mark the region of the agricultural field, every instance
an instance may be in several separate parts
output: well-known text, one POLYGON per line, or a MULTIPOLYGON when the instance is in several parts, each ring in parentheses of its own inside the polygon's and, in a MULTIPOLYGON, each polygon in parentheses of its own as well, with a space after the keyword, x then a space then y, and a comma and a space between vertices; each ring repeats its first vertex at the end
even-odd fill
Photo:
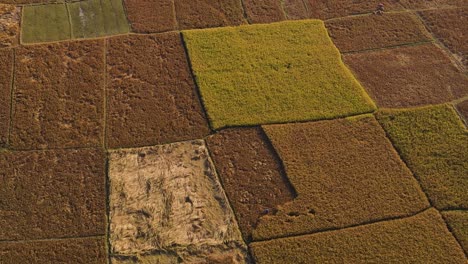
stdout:
POLYGON ((97 264, 234 264, 385 263, 467 263, 468 245, 468 139, 467 2, 463 0, 216 0, 0 0, 0 264, 46 263, 97 264))

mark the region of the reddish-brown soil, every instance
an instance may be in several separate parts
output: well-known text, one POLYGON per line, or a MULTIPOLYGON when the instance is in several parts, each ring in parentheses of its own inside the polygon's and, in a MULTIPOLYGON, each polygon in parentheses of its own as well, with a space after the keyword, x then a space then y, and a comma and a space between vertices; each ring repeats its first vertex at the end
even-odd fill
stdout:
POLYGON ((466 65, 468 66, 468 25, 467 21, 468 15, 468 7, 466 8, 454 9, 436 10, 424 11, 420 13, 430 31, 448 48, 466 65))
POLYGON ((0 4, 0 48, 9 47, 14 46, 18 44, 19 36, 20 8, 13 5, 6 5, 0 4))
POLYGON ((327 21, 326 26, 329 31, 330 36, 335 44, 341 52, 357 51, 387 47, 431 40, 430 35, 425 29, 418 17, 410 13, 391 13, 380 16, 376 15, 357 16, 327 21))
POLYGON ((243 15, 243 9, 240 0, 225 0, 221 1, 203 0, 177 0, 175 3, 176 14, 180 29, 201 28, 213 27, 232 26, 239 25, 245 23, 243 15))
POLYGON ((282 8, 280 0, 244 0, 243 2, 247 16, 250 23, 267 23, 280 21, 286 19, 285 14, 282 8))
POLYGON ((431 43, 426 45, 422 45, 353 54, 348 54, 343 56, 345 62, 354 72, 359 80, 367 90, 380 107, 407 107, 441 103, 462 97, 468 93, 468 77, 461 72, 452 63, 448 56, 439 48, 431 43))
POLYGON ((108 124, 107 145, 111 148, 152 145, 170 142, 201 138, 209 133, 207 122, 192 79, 180 35, 176 33, 167 33, 156 35, 135 35, 110 38, 108 45, 107 64, 108 70, 107 79, 108 101, 107 126, 108 124))
POLYGON ((6 243, 4 242, 0 243, 0 256, 2 263, 76 263, 90 263, 103 264, 107 262, 106 241, 104 237, 97 237, 95 238, 80 238, 59 240, 37 241, 6 243))
POLYGON ((10 119, 11 90, 12 83, 13 59, 14 58, 12 49, 8 49, 4 50, 0 50, 0 61, 3 63, 0 63, 0 147, 5 146, 7 142, 10 119))
POLYGON ((56 148, 69 147, 83 147, 98 146, 102 144, 103 131, 104 79, 104 41, 83 41, 79 42, 71 42, 20 47, 16 52, 15 80, 13 110, 13 124, 11 134, 11 147, 19 149, 56 148))
POLYGON ((277 206, 292 200, 295 197, 294 192, 285 176, 278 157, 269 144, 268 141, 261 128, 240 128, 223 130, 207 139, 207 143, 210 150, 216 167, 225 190, 237 217, 242 232, 245 239, 250 240, 251 233, 257 222, 259 217, 276 209, 277 206))
POLYGON ((464 119, 465 123, 465 125, 468 125, 468 99, 456 105, 456 108, 461 117, 464 119))
POLYGON ((411 215, 429 206, 427 199, 409 170, 400 159, 381 127, 372 116, 305 123, 263 126, 283 162, 287 175, 298 195, 293 201, 279 206, 277 211, 262 217, 253 233, 254 240, 302 234, 333 228, 340 228, 388 218, 411 215))
POLYGON ((285 2, 285 9, 289 18, 316 18, 325 20, 333 18, 366 13, 372 13, 376 8, 378 3, 380 2, 384 3, 386 11, 399 10, 403 8, 398 4, 396 0, 369 1, 365 0, 303 0, 301 4, 299 0, 290 0, 285 2))
POLYGON ((153 33, 174 30, 177 26, 174 9, 174 5, 172 0, 124 0, 128 19, 134 32, 145 33, 153 33))
POLYGON ((106 228, 105 158, 103 152, 96 150, 58 150, 54 151, 34 151, 0 152, 0 178, 2 182, 0 189, 0 240, 21 240, 100 235, 105 234, 106 228))
POLYGON ((454 7, 458 7, 467 6, 467 4, 466 0, 399 0, 400 4, 406 8, 410 9, 414 9, 435 8, 441 8, 454 7))

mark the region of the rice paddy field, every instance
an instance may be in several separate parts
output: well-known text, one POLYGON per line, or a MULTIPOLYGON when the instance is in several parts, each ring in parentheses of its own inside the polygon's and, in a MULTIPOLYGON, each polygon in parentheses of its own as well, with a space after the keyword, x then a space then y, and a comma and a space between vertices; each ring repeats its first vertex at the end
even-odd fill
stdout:
POLYGON ((442 263, 466 264, 468 249, 468 139, 467 2, 463 0, 387 0, 383 1, 319 0, 0 0, 0 264, 57 264, 179 264, 442 263))

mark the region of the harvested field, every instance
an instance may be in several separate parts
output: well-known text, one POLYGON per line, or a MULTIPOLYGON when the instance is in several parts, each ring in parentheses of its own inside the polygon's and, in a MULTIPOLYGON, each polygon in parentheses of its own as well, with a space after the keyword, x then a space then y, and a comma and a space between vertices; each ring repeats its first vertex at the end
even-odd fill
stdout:
POLYGON ((194 139, 203 137, 209 133, 208 124, 202 109, 190 71, 180 36, 176 33, 166 33, 157 35, 134 35, 111 38, 108 43, 107 66, 108 111, 107 116, 108 133, 107 138, 107 143, 110 148, 144 146, 184 140, 194 139))
POLYGON ((0 201, 9 201, 0 203, 0 209, 2 216, 0 223, 0 240, 22 240, 56 238, 78 236, 85 236, 104 235, 106 230, 105 165, 104 153, 97 150, 52 150, 48 151, 40 151, 0 152, 0 178, 2 182, 0 193, 0 201))
POLYGON ((274 22, 281 21, 286 19, 285 14, 282 8, 281 1, 279 0, 244 0, 243 2, 248 21, 251 23, 269 23, 274 22))
POLYGON ((102 146, 103 137, 104 75, 104 41, 82 41, 80 42, 68 42, 57 44, 49 44, 21 47, 16 51, 15 82, 13 104, 13 122, 11 134, 11 147, 19 149, 59 148, 102 146))
POLYGON ((358 82, 341 62, 339 53, 328 36, 322 21, 315 20, 282 22, 265 25, 254 25, 229 28, 184 31, 183 35, 188 49, 191 62, 211 124, 216 129, 230 126, 253 125, 269 123, 323 119, 369 112, 374 109, 374 105, 358 82))
POLYGON ((58 240, 18 242, 9 243, 1 242, 0 244, 0 254, 2 263, 106 263, 107 259, 106 252, 106 242, 105 237, 98 237, 94 238, 78 238, 58 240))
POLYGON ((376 9, 378 2, 384 3, 386 11, 394 11, 403 9, 395 0, 385 0, 376 2, 372 1, 357 0, 306 0, 302 1, 296 0, 285 0, 285 9, 290 19, 298 18, 302 19, 307 18, 315 18, 324 20, 334 18, 362 14, 371 13, 376 9))
POLYGON ((459 241, 465 252, 468 252, 468 211, 456 210, 451 211, 442 211, 442 215, 445 220, 450 228, 452 232, 457 239, 459 241))
POLYGON ((0 48, 11 47, 17 45, 19 41, 19 37, 20 11, 21 9, 12 5, 8 5, 0 4, 0 48))
POLYGON ((88 38, 104 36, 127 33, 129 32, 129 27, 122 2, 122 0, 87 0, 85 1, 73 2, 67 4, 70 14, 70 19, 72 26, 72 38, 88 38))
POLYGON ((467 4, 466 0, 399 0, 400 4, 406 8, 409 9, 418 9, 437 8, 461 7, 465 6, 467 6, 467 4))
POLYGON ((325 232, 318 234, 260 242, 252 243, 251 248, 257 264, 292 263, 414 263, 465 263, 466 259, 462 250, 446 227, 441 215, 434 209, 430 209, 413 217, 376 223, 340 230, 325 232))
POLYGON ((143 33, 152 33, 173 30, 177 27, 177 24, 175 16, 174 4, 172 0, 124 0, 125 5, 129 22, 134 32, 143 33))
POLYGON ((468 126, 468 99, 456 105, 456 108, 458 112, 462 118, 463 119, 464 119, 466 125, 468 126))
POLYGON ((8 140, 8 134, 10 123, 10 112, 12 80, 13 62, 13 49, 5 49, 0 51, 0 61, 3 63, 0 63, 0 148, 6 145, 8 140))
POLYGON ((383 219, 410 215, 428 207, 428 203, 416 180, 400 159, 377 122, 372 116, 306 123, 264 126, 264 130, 272 142, 284 164, 287 175, 298 195, 295 200, 278 206, 276 211, 261 217, 253 234, 254 241, 290 235, 295 235, 333 228, 340 228, 383 219))
POLYGON ((372 15, 358 16, 327 21, 326 26, 334 43, 341 52, 360 51, 420 42, 427 42, 431 40, 430 34, 425 29, 418 17, 410 13, 390 13, 382 16, 376 15, 372 15))
POLYGON ((270 146, 266 137, 260 127, 254 128, 226 129, 208 138, 207 143, 211 153, 222 183, 228 197, 236 215, 243 234, 246 240, 251 240, 251 234, 261 216, 274 209, 278 206, 294 199, 295 193, 287 179, 282 167, 281 162, 274 151, 270 146))
POLYGON ((71 38, 71 30, 66 4, 47 4, 45 5, 32 5, 23 7, 23 11, 21 25, 21 41, 24 43, 30 43, 47 42, 65 40, 71 38))
POLYGON ((427 194, 435 207, 439 209, 462 208, 468 209, 468 179, 466 175, 468 168, 468 133, 454 109, 449 105, 440 105, 414 109, 398 110, 383 110, 378 113, 377 117, 402 157, 417 177, 422 187, 427 194))
MULTIPOLYGON (((465 66, 468 66, 468 23, 465 21, 468 16, 468 7, 464 8, 439 10, 431 10, 420 12, 420 13, 429 29, 446 47, 452 51, 465 66)), ((464 2, 468 5, 468 3, 464 2)))
POLYGON ((384 50, 344 55, 344 61, 353 71, 359 80, 379 106, 393 108, 420 106, 447 102, 464 96, 468 94, 468 77, 457 68, 443 51, 433 44, 427 44, 384 50))
POLYGON ((225 0, 221 1, 203 0, 178 0, 174 2, 175 5, 176 15, 180 29, 206 28, 211 27, 235 26, 246 23, 243 16, 243 9, 240 0, 225 0))
POLYGON ((180 258, 188 262, 193 258, 212 258, 229 253, 231 262, 245 258, 246 250, 244 245, 233 214, 228 204, 205 146, 204 141, 199 140, 137 149, 118 150, 111 152, 109 164, 110 189, 110 240, 113 254, 132 256, 142 255, 157 251, 164 251, 173 252, 180 258), (191 251, 199 252, 194 256, 187 253, 191 251))

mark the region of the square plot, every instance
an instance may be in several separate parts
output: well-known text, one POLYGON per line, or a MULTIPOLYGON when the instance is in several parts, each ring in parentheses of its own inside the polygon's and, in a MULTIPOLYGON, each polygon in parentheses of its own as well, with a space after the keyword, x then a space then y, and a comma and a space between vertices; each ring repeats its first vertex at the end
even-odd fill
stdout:
POLYGON ((87 38, 104 36, 127 33, 129 32, 129 27, 122 2, 122 0, 89 0, 83 1, 67 3, 70 14, 70 18, 72 25, 72 36, 75 38, 87 38))
POLYGON ((107 118, 108 131, 107 138, 107 145, 112 148, 125 147, 144 146, 193 139, 201 138, 209 133, 208 124, 192 78, 181 39, 179 33, 167 33, 156 35, 135 35, 111 38, 108 45, 107 64, 108 113, 107 118))
POLYGON ((103 137, 104 101, 104 41, 85 41, 38 45, 22 47, 16 50, 15 82, 13 104, 13 122, 11 134, 11 146, 17 149, 62 148, 102 146, 103 137))
POLYGON ((235 126, 322 119, 355 114, 372 111, 375 107, 363 89, 341 62, 339 53, 328 36, 322 21, 315 20, 282 22, 265 25, 258 25, 213 29, 184 31, 183 34, 204 104, 213 127, 217 129, 228 126, 235 126))
POLYGON ((376 15, 357 16, 331 20, 326 22, 326 26, 333 41, 341 52, 345 52, 365 50, 388 47, 419 42, 427 42, 431 41, 431 37, 418 17, 410 13, 391 13, 380 16, 376 15))
POLYGON ((465 263, 466 259, 463 252, 447 228, 440 214, 433 208, 411 217, 364 225, 340 230, 324 232, 316 234, 252 243, 251 248, 253 256, 257 264, 310 263, 465 263))
POLYGON ((176 15, 180 29, 202 28, 213 27, 236 26, 245 23, 241 1, 237 0, 225 0, 221 1, 203 0, 179 0, 174 1, 176 13, 176 15))
POLYGON ((468 15, 468 6, 467 8, 453 9, 429 10, 420 12, 420 14, 423 18, 429 30, 447 47, 452 51, 465 66, 468 66, 468 33, 468 23, 466 22, 468 15))
POLYGON ((282 8, 281 0, 244 0, 243 3, 248 20, 252 23, 269 23, 274 22, 281 21, 286 19, 285 14, 282 8))
POLYGON ((80 238, 53 240, 18 242, 9 243, 5 242, 0 243, 1 258, 3 263, 87 263, 106 263, 107 259, 106 248, 106 240, 104 236, 99 238, 80 238))
POLYGON ((371 96, 377 103, 379 107, 383 107, 396 108, 418 106, 447 102, 464 96, 468 94, 468 77, 457 68, 446 54, 439 48, 432 44, 421 45, 344 55, 344 61, 353 71, 359 80, 367 90, 371 96))
POLYGON ((48 42, 65 40, 71 38, 70 20, 69 21, 67 8, 65 4, 47 4, 43 5, 32 5, 24 6, 21 24, 21 41, 24 43, 29 43, 48 42))
POLYGON ((451 105, 440 105, 421 108, 400 110, 384 110, 378 113, 377 117, 401 155, 415 175, 434 206, 439 209, 446 209, 459 208, 468 209, 468 179, 467 175, 468 167, 468 133, 461 120, 451 105))
POLYGON ((203 140, 198 140, 136 149, 124 149, 111 152, 109 160, 110 194, 110 241, 113 255, 144 255, 162 251, 173 252, 182 258, 191 250, 199 251, 197 254, 207 257, 219 247, 237 252, 232 258, 242 257, 245 249, 233 214, 226 199, 203 140))
POLYGON ((18 44, 19 38, 19 28, 21 8, 13 5, 5 5, 0 3, 0 48, 15 46, 18 44))
POLYGON ((176 18, 175 19, 174 1, 170 0, 124 0, 125 5, 129 22, 133 31, 141 33, 152 33, 168 31, 176 29, 177 25, 176 18))
POLYGON ((0 194, 0 208, 1 215, 0 222, 0 240, 26 240, 99 235, 106 234, 105 158, 103 153, 97 150, 56 150, 52 151, 34 151, 0 152, 0 177, 1 181, 0 194))
POLYGON ((8 140, 10 121, 11 94, 12 85, 13 69, 14 57, 12 49, 2 49, 0 52, 0 61, 3 63, 0 63, 0 148, 6 145, 8 140))
POLYGON ((305 123, 263 126, 265 131, 284 164, 287 176, 297 193, 297 197, 293 201, 278 206, 277 211, 261 216, 253 233, 254 240, 263 240, 277 237, 304 234, 329 229, 347 227, 389 218, 409 216, 429 206, 427 199, 409 170, 401 160, 376 120, 371 116, 305 123))
POLYGON ((294 199, 296 195, 286 176, 280 160, 268 142, 268 139, 260 127, 254 128, 236 128, 223 130, 207 139, 208 147, 212 156, 224 188, 236 215, 242 232, 246 240, 251 240, 251 234, 257 223, 259 218, 266 213, 273 210, 279 205, 286 203, 294 199))

